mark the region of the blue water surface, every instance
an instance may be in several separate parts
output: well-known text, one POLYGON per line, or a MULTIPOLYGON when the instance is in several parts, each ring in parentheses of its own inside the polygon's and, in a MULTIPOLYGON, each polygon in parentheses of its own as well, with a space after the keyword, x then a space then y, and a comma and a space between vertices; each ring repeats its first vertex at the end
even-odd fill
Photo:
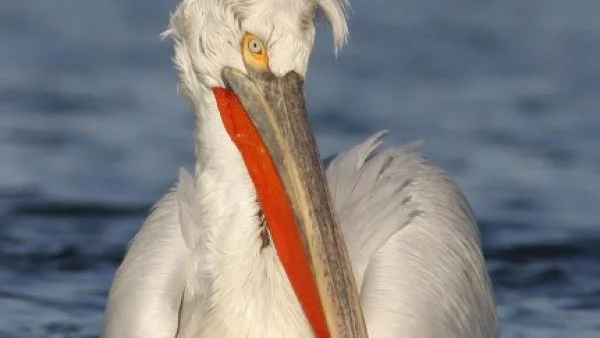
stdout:
MULTIPOLYGON (((480 222, 488 264, 497 296, 504 337, 600 337, 600 19, 600 0, 371 0, 353 2, 350 44, 334 59, 328 25, 322 22, 307 79, 308 104, 323 156, 335 153, 381 129, 389 129, 391 144, 424 139, 423 152, 457 180, 470 201, 480 222)), ((158 39, 178 1, 172 0, 114 0, 92 1, 52 0, 0 1, 0 337, 97 337, 107 290, 127 243, 147 215, 148 208, 171 186, 180 168, 192 164, 192 116, 176 90, 176 75, 171 63, 171 42, 158 39)))

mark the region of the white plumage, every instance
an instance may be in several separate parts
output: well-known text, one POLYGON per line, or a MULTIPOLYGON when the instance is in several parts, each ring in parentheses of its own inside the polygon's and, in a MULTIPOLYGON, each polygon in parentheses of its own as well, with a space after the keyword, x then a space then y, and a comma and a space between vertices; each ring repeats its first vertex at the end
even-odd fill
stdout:
MULTIPOLYGON (((256 193, 240 154, 223 128, 211 88, 223 85, 219 71, 225 66, 245 69, 238 49, 243 32, 249 31, 268 41, 271 70, 278 76, 292 70, 304 75, 314 37, 314 16, 319 5, 333 24, 335 39, 340 46, 345 40, 344 4, 331 0, 308 1, 294 0, 184 0, 172 18, 170 33, 176 40, 175 60, 180 73, 181 87, 197 116, 196 163, 193 175, 182 170, 176 187, 160 201, 134 239, 112 285, 106 311, 103 336, 107 338, 130 337, 156 338, 193 337, 309 337, 312 333, 273 247, 263 247, 256 193)), ((377 152, 383 134, 379 133, 357 146, 336 156, 329 165, 326 173, 335 208, 340 220, 357 284, 370 337, 451 337, 462 338, 499 337, 494 300, 481 252, 478 230, 468 205, 454 183, 415 152, 414 144, 377 152)))

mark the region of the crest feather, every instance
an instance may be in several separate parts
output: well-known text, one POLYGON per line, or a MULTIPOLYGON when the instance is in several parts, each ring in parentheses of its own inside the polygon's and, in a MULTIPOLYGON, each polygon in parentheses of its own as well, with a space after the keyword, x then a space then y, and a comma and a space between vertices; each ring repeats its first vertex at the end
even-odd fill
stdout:
POLYGON ((342 47, 347 43, 348 35, 347 14, 350 8, 349 4, 347 0, 318 0, 318 3, 321 9, 327 18, 331 26, 334 44, 334 52, 337 54, 342 47))

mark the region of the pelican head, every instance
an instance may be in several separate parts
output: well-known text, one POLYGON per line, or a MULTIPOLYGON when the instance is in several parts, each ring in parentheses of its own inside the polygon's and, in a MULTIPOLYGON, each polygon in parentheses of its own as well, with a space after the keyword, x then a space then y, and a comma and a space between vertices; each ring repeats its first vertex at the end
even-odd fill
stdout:
MULTIPOLYGON (((272 241, 274 252, 313 333, 320 337, 363 337, 366 332, 353 275, 343 239, 334 214, 315 141, 308 122, 303 95, 303 82, 315 36, 315 21, 318 11, 322 11, 332 24, 336 52, 345 42, 347 34, 345 15, 346 2, 338 0, 184 0, 172 17, 169 33, 175 40, 175 62, 180 74, 180 88, 190 103, 197 117, 196 166, 197 185, 203 197, 199 207, 205 210, 204 220, 214 219, 214 224, 206 227, 207 247, 214 243, 214 247, 206 249, 203 264, 219 266, 208 273, 217 281, 209 284, 218 289, 234 289, 231 285, 219 287, 218 280, 238 273, 243 284, 244 272, 262 263, 247 256, 258 255, 272 241), (262 223, 266 224, 266 233, 257 234, 262 223), (228 257, 219 261, 215 256, 228 257)), ((247 285, 248 292, 260 289, 262 285, 247 285)), ((273 311, 277 311, 277 299, 273 299, 273 311)), ((226 295, 212 297, 223 299, 226 295)))

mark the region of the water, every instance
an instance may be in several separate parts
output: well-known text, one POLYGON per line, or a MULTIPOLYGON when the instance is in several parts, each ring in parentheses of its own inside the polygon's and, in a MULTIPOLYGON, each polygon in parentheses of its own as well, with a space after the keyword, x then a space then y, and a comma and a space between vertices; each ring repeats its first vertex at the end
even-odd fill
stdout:
MULTIPOLYGON (((354 2, 350 44, 336 60, 332 57, 328 25, 322 24, 308 77, 309 105, 323 155, 332 154, 380 129, 389 129, 391 144, 423 138, 425 153, 459 182, 472 204, 482 227, 485 250, 498 301, 504 337, 597 337, 600 333, 600 243, 598 213, 600 202, 600 36, 600 2, 593 0, 453 0, 370 1, 354 2)), ((32 0, 0 2, 0 269, 0 337, 97 337, 108 286, 126 245, 147 214, 148 209, 172 184, 180 166, 190 166, 192 157, 191 115, 176 92, 176 75, 170 63, 171 44, 158 38, 175 6, 176 0, 105 1, 32 0)))

